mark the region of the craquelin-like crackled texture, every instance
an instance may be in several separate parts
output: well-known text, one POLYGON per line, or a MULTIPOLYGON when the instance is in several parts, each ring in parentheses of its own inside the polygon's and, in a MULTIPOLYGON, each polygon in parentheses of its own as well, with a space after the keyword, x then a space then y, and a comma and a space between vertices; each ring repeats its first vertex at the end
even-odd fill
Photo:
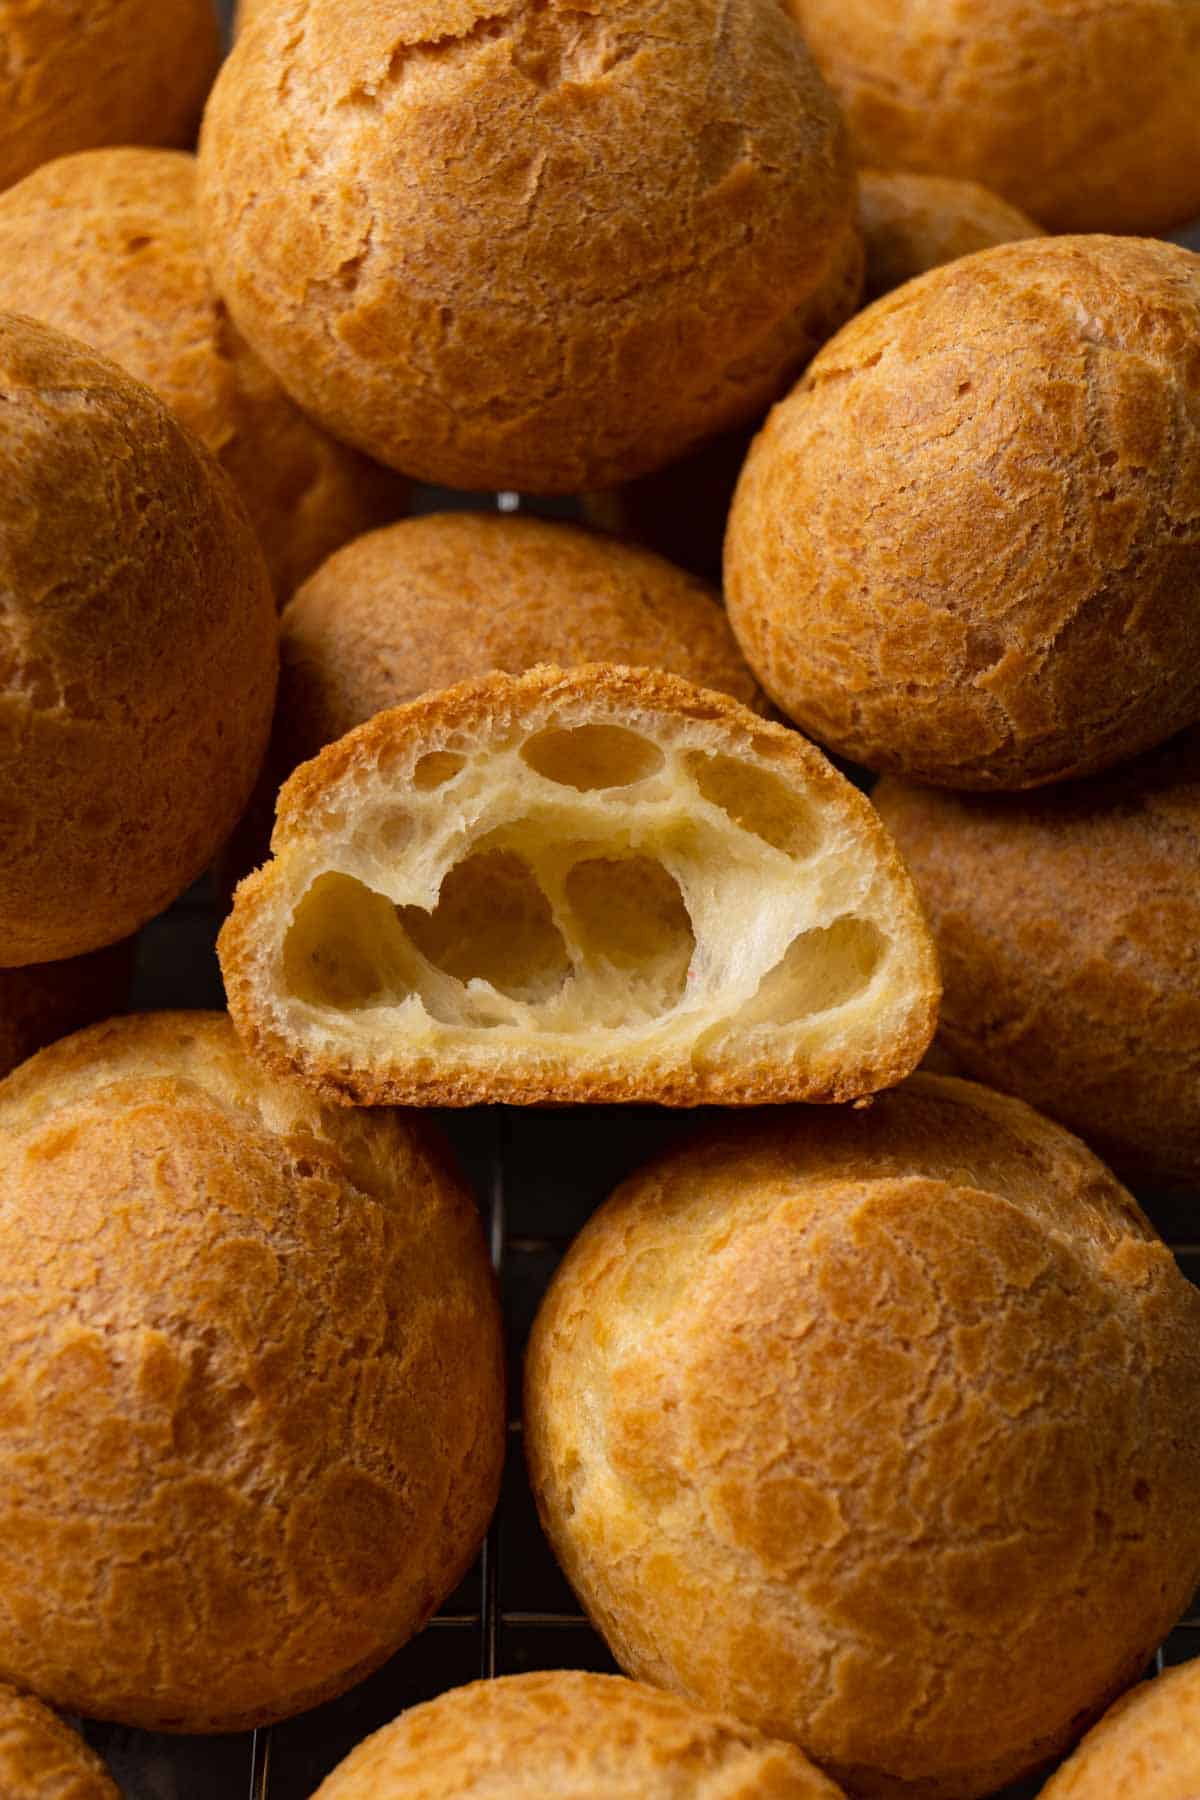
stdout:
POLYGON ((911 279, 962 256, 1001 244, 1045 235, 1028 215, 976 181, 893 170, 866 169, 859 172, 859 213, 866 251, 865 298, 873 300, 911 279))
POLYGON ((853 173, 840 114, 784 8, 754 0, 285 0, 242 36, 216 84, 201 138, 201 195, 213 275, 243 333, 302 406, 341 438, 411 475, 461 488, 570 492, 611 485, 663 464, 769 404, 812 350, 807 309, 816 293, 857 251, 853 173))
POLYGON ((1200 1793, 1200 1662, 1191 1662, 1135 1688, 1111 1709, 1043 1792, 1042 1800, 1195 1800, 1200 1793))
POLYGON ((732 625, 764 688, 802 728, 857 760, 943 786, 1016 789, 1094 771, 1154 746, 1200 716, 1200 257, 1173 245, 1111 238, 1043 238, 1000 246, 933 271, 871 306, 832 340, 757 438, 738 486, 726 544, 726 590, 732 625))
POLYGON ((637 1800, 839 1800, 839 1791, 792 1746, 771 1741, 731 1718, 714 1715, 666 1693, 617 1677, 567 1671, 524 1674, 456 1689, 411 1710, 359 1746, 317 1791, 321 1800, 468 1800, 637 1800))
POLYGON ((331 558, 296 595, 281 621, 281 682, 277 733, 288 771, 381 710, 495 670, 521 676, 539 663, 568 667, 600 661, 665 670, 763 711, 767 705, 737 646, 720 604, 711 590, 656 555, 574 526, 500 514, 454 513, 410 519, 362 538, 331 558))
POLYGON ((1022 207, 1053 231, 1159 233, 1187 222, 1200 211, 1200 114, 1195 103, 1200 76, 1200 13, 1190 0, 894 0, 788 0, 844 109, 861 163, 977 179, 1022 207))
POLYGON ((120 1800, 119 1793, 100 1760, 74 1731, 46 1707, 34 1699, 0 1683, 0 1791, 6 1800, 120 1800))
POLYGON ((237 488, 259 537, 278 597, 283 601, 340 544, 401 511, 407 492, 403 481, 332 440, 300 412, 237 331, 213 288, 203 258, 195 199, 195 160, 182 152, 122 147, 88 152, 48 164, 0 197, 0 308, 23 312, 83 340, 149 385, 219 460, 237 488))
POLYGON ((363 1104, 644 1100, 672 1104, 851 1099, 900 1080, 920 1059, 933 1032, 939 990, 935 957, 910 881, 872 807, 810 744, 725 697, 656 671, 596 665, 472 681, 379 715, 301 767, 281 792, 270 862, 241 885, 218 946, 232 1015, 247 1045, 280 1073, 293 1073, 328 1095, 363 1104))
POLYGON ((50 158, 102 145, 133 143, 185 146, 192 141, 219 56, 218 24, 212 0, 91 0, 83 7, 75 0, 0 0, 0 190, 17 181, 50 158))
POLYGON ((130 939, 88 955, 57 962, 14 968, 0 968, 0 1078, 37 1051, 56 1039, 125 1010, 133 973, 134 945, 130 939))
POLYGON ((149 389, 74 341, 33 321, 0 314, 0 966, 55 960, 114 943, 164 908, 208 866, 247 801, 266 747, 277 684, 277 627, 268 573, 250 525, 224 473, 149 389))
POLYGON ((966 1072, 1020 1096, 1077 1131, 1109 1161, 1140 1176, 1200 1181, 1200 729, 1106 776, 1028 796, 958 796, 885 779, 873 796, 915 878, 939 944, 945 984, 940 1039, 966 1072))
POLYGON ((505 1439, 501 1323, 476 1209, 422 1124, 400 1114, 323 1109, 295 1084, 278 1084, 245 1058, 224 1015, 158 1014, 96 1027, 42 1053, 0 1086, 0 1421, 0 1673, 68 1710, 154 1729, 224 1732, 292 1714, 355 1685, 423 1624, 469 1566, 495 1503, 505 1439))
POLYGON ((1059 1752, 1135 1676, 1191 1598, 1199 1574, 1200 1299, 1130 1197, 1080 1143, 1018 1102, 970 1084, 920 1074, 867 1109, 794 1110, 726 1125, 632 1177, 582 1231, 550 1289, 530 1341, 524 1434, 543 1521, 575 1588, 625 1670, 796 1741, 853 1795, 879 1800, 974 1800, 1059 1752))

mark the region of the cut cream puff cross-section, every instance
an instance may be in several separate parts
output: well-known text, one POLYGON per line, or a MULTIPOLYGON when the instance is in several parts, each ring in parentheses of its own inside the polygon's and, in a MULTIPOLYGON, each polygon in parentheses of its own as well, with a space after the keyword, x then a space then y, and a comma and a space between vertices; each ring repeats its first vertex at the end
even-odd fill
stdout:
POLYGON ((350 1103, 439 1104, 640 1101, 674 1104, 852 1100, 898 1082, 919 1062, 934 1029, 939 991, 936 955, 908 874, 871 806, 808 741, 725 697, 651 670, 594 665, 474 680, 378 715, 301 767, 281 791, 270 862, 242 885, 219 944, 230 1009, 246 1043, 270 1065, 350 1103))

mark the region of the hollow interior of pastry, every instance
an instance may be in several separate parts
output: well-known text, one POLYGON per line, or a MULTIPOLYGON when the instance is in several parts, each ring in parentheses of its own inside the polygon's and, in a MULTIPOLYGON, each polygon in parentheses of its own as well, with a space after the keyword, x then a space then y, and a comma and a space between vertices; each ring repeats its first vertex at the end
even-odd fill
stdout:
POLYGON ((634 1050, 703 1064, 784 1034, 797 1052, 847 1036, 888 1036, 913 1000, 912 960, 874 842, 848 819, 845 798, 753 754, 732 754, 711 724, 673 720, 665 731, 611 722, 558 723, 485 745, 451 741, 344 779, 328 797, 319 828, 288 851, 282 954, 272 985, 284 1028, 355 1041, 365 1056, 423 1042, 493 1055, 508 1042, 526 1052, 535 1040, 571 1053, 573 1068, 634 1050))

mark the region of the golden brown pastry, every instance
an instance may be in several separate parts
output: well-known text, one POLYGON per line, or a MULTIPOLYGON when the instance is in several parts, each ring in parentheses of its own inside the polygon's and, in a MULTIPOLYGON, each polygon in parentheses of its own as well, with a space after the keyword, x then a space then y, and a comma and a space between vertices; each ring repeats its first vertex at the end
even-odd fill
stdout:
POLYGON ((1192 405, 1192 346, 1200 332, 1200 257, 1170 244, 1097 238, 1043 238, 1000 246, 933 271, 869 307, 831 341, 756 440, 739 483, 726 542, 726 594, 735 634, 766 691, 806 731, 857 761, 944 786, 1016 789, 1092 772, 1141 752, 1200 718, 1200 416, 1192 405))
POLYGON ((38 1701, 0 1683, 0 1792, 6 1800, 120 1800, 119 1793, 99 1758, 87 1746, 76 1732, 38 1701))
POLYGON ((287 770, 384 709, 474 676, 502 671, 519 676, 541 662, 565 667, 604 661, 668 670, 761 710, 765 704, 712 591, 660 558, 593 532, 529 517, 460 512, 409 519, 361 538, 330 558, 295 597, 281 621, 281 685, 277 733, 287 770))
POLYGON ((192 141, 220 53, 218 23, 212 0, 107 0, 81 7, 76 0, 0 0, 0 189, 16 182, 48 159, 83 149, 121 143, 187 145, 192 141))
POLYGON ((920 1074, 865 1109, 794 1110, 727 1123, 630 1178, 583 1230, 553 1282, 532 1335, 527 1366, 525 1438, 543 1521, 571 1582, 626 1671, 796 1742, 862 1800, 974 1800, 1060 1751, 1139 1670, 1193 1595, 1199 1573, 1200 1298, 1128 1194, 1079 1142, 1020 1103, 970 1084, 920 1074))
POLYGON ((20 968, 0 968, 0 1078, 39 1049, 61 1037, 124 1010, 133 973, 133 940, 127 940, 85 956, 20 968))
MULTIPOLYGON (((596 526, 648 546, 673 562, 719 585, 721 579, 722 551, 727 517, 740 469, 761 419, 723 433, 683 459, 616 488, 583 495, 583 515, 596 526)), ((807 331, 796 358, 796 373, 858 308, 863 292, 864 246, 857 234, 846 237, 843 255, 806 308, 807 331)))
POLYGON ((939 944, 945 981, 939 1036, 965 1072, 1020 1096, 1078 1132, 1110 1161, 1136 1175, 1200 1180, 1200 729, 1106 776, 1025 797, 951 795, 887 779, 876 789, 875 800, 919 887, 939 944))
POLYGON ((838 267, 859 261, 852 168, 839 113, 783 7, 752 0, 607 0, 602 9, 544 5, 535 0, 456 0, 450 10, 398 0, 311 0, 302 16, 274 7, 240 40, 214 88, 201 142, 201 190, 213 276, 241 330, 301 406, 339 437, 408 474, 460 488, 571 492, 614 484, 662 465, 769 404, 810 352, 808 305, 838 267))
POLYGON ((174 151, 125 148, 90 151, 48 164, 0 197, 0 308, 23 312, 89 343, 153 389, 220 461, 240 494, 263 546, 275 590, 283 600, 339 545, 402 510, 405 483, 335 442, 303 416, 237 332, 212 287, 204 262, 196 213, 194 157, 174 151))
POLYGON ((900 1080, 920 1059, 932 1035, 939 993, 935 958, 909 879, 868 802, 803 739, 719 694, 649 670, 594 665, 473 681, 381 714, 301 767, 281 792, 270 862, 242 884, 218 945, 231 1013, 249 1049, 280 1074, 296 1074, 319 1092, 365 1105, 634 1100, 674 1104, 849 1100, 900 1080))
POLYGON ((235 35, 243 30, 266 11, 268 6, 274 4, 274 0, 237 0, 233 22, 233 30, 235 35))
POLYGON ((865 295, 870 301, 911 279, 962 256, 1003 243, 1042 236, 1044 230, 1026 214, 975 180, 870 168, 859 173, 859 211, 867 257, 865 295))
POLYGON ((1042 1800, 1195 1800, 1200 1791, 1200 1663, 1194 1660, 1134 1689, 1115 1705, 1043 1791, 1042 1800))
POLYGON ((363 1743, 324 1781, 314 1800, 512 1800, 838 1800, 839 1791, 792 1746, 770 1741, 734 1720, 703 1711, 676 1697, 621 1678, 576 1671, 526 1673, 458 1688, 410 1710, 363 1743))
POLYGON ((272 746, 253 801, 221 858, 217 873, 228 903, 239 879, 266 860, 278 788, 295 766, 379 711, 475 675, 501 670, 520 675, 541 662, 568 667, 600 660, 665 669, 766 711, 766 703, 743 659, 715 594, 660 558, 592 532, 527 516, 459 512, 420 516, 364 536, 329 559, 294 597, 281 619, 281 679, 272 746))
POLYGON ((40 1054, 0 1085, 0 1328, 4 1371, 0 1485, 0 1672, 68 1710, 159 1730, 230 1731, 295 1713, 354 1685, 421 1627, 471 1563, 495 1502, 505 1439, 500 1316, 476 1210, 423 1124, 398 1113, 325 1110, 299 1087, 277 1083, 244 1056, 224 1015, 161 1013, 95 1027, 40 1054))
POLYGON ((1020 206, 1052 230, 1157 233, 1185 223, 1200 211, 1200 11, 1189 0, 929 0, 788 0, 817 60, 844 107, 863 164, 975 179, 1020 206))
POLYGON ((149 390, 80 344, 29 319, 0 318, 0 644, 0 967, 65 958, 118 941, 171 902, 209 863, 246 803, 265 749, 275 694, 278 642, 273 597, 259 545, 225 475, 149 390))

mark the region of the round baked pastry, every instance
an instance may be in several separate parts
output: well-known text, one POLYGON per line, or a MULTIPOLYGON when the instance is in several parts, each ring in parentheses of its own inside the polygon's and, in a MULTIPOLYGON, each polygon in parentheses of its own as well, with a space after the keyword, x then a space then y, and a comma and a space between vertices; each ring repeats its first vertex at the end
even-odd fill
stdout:
POLYGON ((871 300, 926 272, 958 258, 1000 244, 1044 235, 1042 228, 1025 213, 976 181, 893 170, 861 170, 858 205, 866 252, 865 294, 871 300))
POLYGON ((665 669, 764 711, 767 705, 744 661, 715 594, 659 557, 573 526, 533 518, 464 512, 415 518, 365 536, 329 559, 294 598, 281 619, 281 681, 272 746, 255 795, 219 864, 219 878, 229 899, 239 879, 266 860, 278 788, 297 764, 382 710, 469 677, 500 670, 520 675, 542 662, 566 667, 601 661, 665 669))
POLYGON ((506 1434, 500 1316, 476 1210, 424 1127, 406 1115, 322 1109, 300 1088, 275 1082, 244 1056, 224 1015, 162 1013, 97 1026, 41 1053, 0 1085, 0 1301, 5 1427, 0 1456, 0 1672, 68 1710, 159 1730, 232 1731, 297 1712, 354 1685, 420 1628, 470 1564, 495 1502, 506 1434))
POLYGON ((301 767, 281 791, 270 861, 241 885, 218 944, 231 1013, 248 1046, 275 1070, 362 1105, 645 1101, 676 1105, 849 1100, 901 1080, 919 1061, 932 1035, 939 991, 935 957, 910 881, 869 803, 809 743, 726 697, 649 669, 592 665, 471 681, 378 715, 301 767))
POLYGON ((706 1712, 674 1696, 621 1678, 574 1671, 528 1673, 458 1688, 408 1712, 364 1742, 325 1781, 314 1800, 462 1800, 485 1795, 492 1800, 716 1800, 839 1800, 839 1791, 794 1746, 771 1741, 733 1719, 706 1712))
POLYGON ((68 337, 26 319, 0 316, 0 652, 0 967, 66 958, 119 940, 163 908, 205 869, 245 806, 266 747, 276 686, 277 632, 272 594, 260 547, 229 483, 212 459, 148 389, 68 337))
POLYGON ((185 145, 192 141, 220 53, 218 23, 212 0, 112 0, 80 10, 77 0, 0 0, 0 190, 52 158, 82 149, 121 143, 185 145))
POLYGON ((88 955, 20 968, 0 968, 0 1078, 44 1046, 87 1025, 122 1012, 127 1001, 133 970, 133 940, 127 940, 88 955))
POLYGON ((789 0, 814 54, 845 109, 861 163, 980 180, 1056 231, 1165 232, 1200 213, 1200 14, 1192 0, 989 0, 789 0))
POLYGON ((726 543, 726 591, 732 626, 764 688, 800 726, 853 759, 937 785, 1018 789, 1097 770, 1157 744, 1200 717, 1200 414, 1193 405, 1193 345, 1200 332, 1200 258, 1174 245, 1109 238, 1042 238, 1000 246, 934 270, 866 309, 829 343, 756 440, 738 486, 726 543))
POLYGON ((520 676, 541 662, 568 667, 597 661, 664 669, 762 710, 765 704, 713 592, 657 556, 571 525, 500 514, 452 513, 409 519, 361 538, 332 557, 296 595, 281 621, 281 682, 277 737, 287 770, 380 711, 473 676, 501 671, 520 676))
POLYGON ((401 0, 311 0, 302 17, 276 6, 238 44, 215 85, 201 140, 202 195, 213 275, 240 328, 303 408, 343 440, 410 474, 460 488, 571 492, 618 483, 682 455, 701 440, 762 410, 810 353, 808 306, 842 265, 860 266, 853 173, 839 112, 783 6, 752 0, 609 0, 599 9, 517 0, 460 0, 450 12, 401 0))
POLYGON ((0 1683, 0 1791, 6 1800, 120 1800, 119 1792, 99 1759, 87 1746, 78 1734, 38 1701, 0 1683))
POLYGON ((240 336, 212 288, 202 253, 195 207, 195 159, 181 152, 126 148, 93 151, 51 162, 0 197, 0 308, 21 311, 86 341, 150 386, 218 459, 237 488, 262 544, 275 590, 283 600, 338 545, 402 510, 405 483, 336 442, 305 418, 240 336))
POLYGON ((1044 1788, 1041 1800, 1193 1800, 1200 1791, 1200 1662, 1192 1662, 1167 1672, 1125 1695, 1093 1730, 1074 1755, 1044 1788))
POLYGON ((853 1794, 877 1800, 974 1800, 1048 1759, 1135 1676, 1190 1599, 1199 1573, 1200 1298, 1130 1197, 1079 1142, 1020 1103, 968 1083, 919 1074, 866 1109, 796 1110, 725 1125, 633 1176, 585 1227, 554 1280, 532 1334, 527 1366, 525 1440, 544 1525, 575 1588, 626 1671, 794 1741, 853 1794))
POLYGON ((1027 797, 953 795, 886 779, 873 796, 915 879, 939 943, 945 983, 939 1035, 965 1072, 1020 1096, 1078 1132, 1110 1161, 1134 1174, 1200 1182, 1200 730, 1194 730, 1116 772, 1027 797))

